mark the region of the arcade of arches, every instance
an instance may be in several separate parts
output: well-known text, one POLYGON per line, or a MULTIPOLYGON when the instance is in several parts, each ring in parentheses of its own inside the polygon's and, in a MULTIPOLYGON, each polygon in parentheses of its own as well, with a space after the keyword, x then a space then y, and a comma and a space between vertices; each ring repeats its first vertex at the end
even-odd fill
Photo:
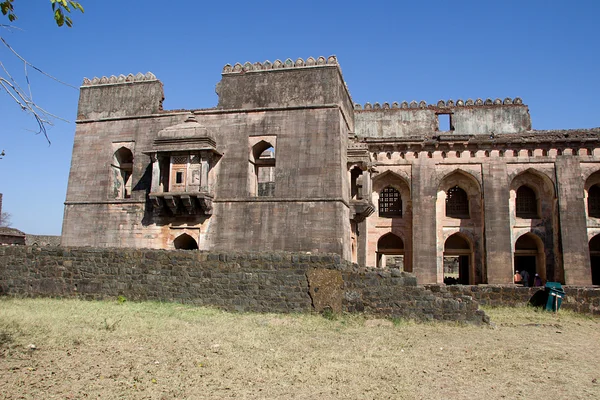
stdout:
POLYGON ((415 274, 419 284, 441 284, 445 281, 475 284, 512 284, 515 267, 538 271, 547 279, 573 285, 591 285, 596 272, 598 247, 592 239, 600 234, 600 128, 538 131, 533 129, 529 109, 520 97, 442 100, 430 105, 424 101, 354 104, 336 56, 259 63, 225 65, 218 86, 218 103, 211 108, 165 110, 163 84, 152 73, 84 80, 78 105, 77 120, 61 238, 62 246, 116 247, 234 251, 293 251, 334 254, 363 266, 396 266, 415 274), (449 116, 450 126, 440 125, 440 116, 449 116))
MULTIPOLYGON (((512 167, 503 180, 488 183, 478 168, 441 168, 427 182, 437 182, 434 187, 424 187, 401 169, 380 165, 372 180, 371 195, 375 211, 362 225, 356 224, 356 232, 367 231, 365 258, 366 264, 383 268, 395 268, 416 273, 419 283, 474 284, 512 284, 515 270, 528 271, 531 286, 536 273, 545 281, 557 281, 568 284, 600 285, 600 171, 592 174, 580 186, 585 203, 580 203, 580 210, 586 213, 585 235, 590 235, 589 243, 584 241, 572 249, 565 251, 564 246, 572 241, 573 237, 559 239, 565 230, 562 224, 573 225, 571 221, 560 218, 560 196, 566 194, 558 192, 556 177, 547 169, 512 167), (577 248, 585 247, 585 254, 577 254, 578 265, 567 265, 567 260, 574 260, 577 248), (429 264, 423 264, 423 259, 431 260, 429 264)), ((353 258, 356 262, 360 254, 356 239, 353 243, 353 258)), ((356 169, 352 175, 354 180, 365 177, 356 169)))

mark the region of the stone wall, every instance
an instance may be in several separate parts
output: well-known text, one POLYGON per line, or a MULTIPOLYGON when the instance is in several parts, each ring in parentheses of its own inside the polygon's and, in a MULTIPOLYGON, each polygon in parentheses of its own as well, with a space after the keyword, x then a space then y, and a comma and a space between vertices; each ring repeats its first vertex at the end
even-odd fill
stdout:
MULTIPOLYGON (((544 291, 544 288, 536 287, 525 287, 513 285, 490 285, 468 286, 456 285, 452 286, 430 285, 426 285, 427 288, 434 292, 441 294, 448 293, 454 295, 463 295, 470 296, 482 305, 499 306, 509 306, 513 307, 526 306, 533 295, 540 291, 544 291)), ((564 289, 566 296, 561 306, 561 309, 566 309, 581 313, 596 315, 600 315, 600 287, 587 287, 567 286, 562 289, 564 289)))
POLYGON ((423 287, 419 287, 414 276, 397 270, 385 271, 358 267, 343 260, 336 254, 314 255, 303 253, 230 253, 127 249, 39 247, 18 247, 0 247, 0 294, 18 296, 80 297, 86 299, 107 299, 122 296, 132 300, 172 301, 219 307, 227 310, 265 312, 306 312, 330 309, 334 311, 360 312, 389 317, 401 317, 422 320, 455 320, 480 324, 489 320, 470 296, 446 292, 435 293, 423 287))
POLYGON ((25 243, 26 245, 49 246, 60 246, 61 242, 61 235, 36 235, 26 234, 25 243))

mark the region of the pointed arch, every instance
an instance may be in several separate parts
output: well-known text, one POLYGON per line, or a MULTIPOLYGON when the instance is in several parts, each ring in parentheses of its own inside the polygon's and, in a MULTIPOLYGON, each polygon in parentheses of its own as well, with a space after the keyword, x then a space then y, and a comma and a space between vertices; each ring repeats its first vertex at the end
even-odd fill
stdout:
POLYGON ((518 271, 521 273, 526 270, 529 277, 527 282, 523 282, 524 285, 531 286, 533 282, 535 274, 539 275, 541 279, 545 282, 547 277, 545 253, 545 248, 543 240, 536 234, 532 232, 526 232, 518 237, 514 245, 514 272, 518 271))
POLYGON ((249 161, 249 176, 248 180, 249 186, 249 192, 251 196, 266 197, 273 197, 275 194, 275 177, 276 155, 275 139, 273 136, 272 140, 260 139, 250 148, 249 161))
POLYGON ((600 218, 600 171, 596 171, 589 176, 586 180, 584 186, 587 203, 586 201, 588 216, 595 218, 600 218))
POLYGON ((124 199, 131 198, 132 185, 133 161, 134 159, 133 154, 129 148, 122 146, 113 155, 113 161, 111 165, 113 172, 113 179, 114 197, 117 199, 124 199))
POLYGON ((479 179, 469 172, 458 168, 443 176, 439 181, 438 190, 446 191, 452 187, 456 186, 458 182, 462 183, 461 185, 466 192, 470 195, 481 192, 481 185, 479 179))
POLYGON ((448 237, 444 242, 443 267, 444 283, 449 284, 473 284, 475 281, 473 271, 473 243, 468 236, 460 232, 456 232, 448 237))
POLYGON ((555 184, 546 174, 534 168, 529 168, 517 174, 511 181, 510 188, 515 192, 520 186, 525 185, 531 188, 537 193, 538 197, 542 196, 551 198, 555 198, 555 184))
POLYGON ((377 267, 399 267, 400 269, 404 269, 404 255, 405 253, 404 242, 401 237, 393 233, 389 232, 380 237, 377 243, 377 267), (391 266, 390 263, 394 263, 391 266))
POLYGON ((195 239, 188 234, 187 233, 183 233, 177 237, 173 242, 175 249, 190 250, 196 250, 198 249, 198 245, 195 239))

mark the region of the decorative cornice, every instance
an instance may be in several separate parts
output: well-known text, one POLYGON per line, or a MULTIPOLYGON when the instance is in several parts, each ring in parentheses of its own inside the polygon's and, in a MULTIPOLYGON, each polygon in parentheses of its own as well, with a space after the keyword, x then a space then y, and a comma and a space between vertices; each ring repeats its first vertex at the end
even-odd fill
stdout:
POLYGON ((393 102, 391 105, 386 102, 381 105, 380 103, 376 102, 372 104, 368 102, 364 104, 364 108, 361 104, 354 104, 354 110, 404 109, 439 109, 460 107, 483 106, 523 105, 522 99, 519 97, 512 99, 508 97, 502 100, 499 97, 494 100, 488 97, 485 101, 478 97, 475 101, 469 98, 465 101, 459 99, 455 102, 451 99, 446 101, 440 100, 435 104, 428 105, 425 101, 418 102, 413 100, 409 104, 406 100, 401 103, 393 102))
POLYGON ((244 73, 254 71, 262 71, 280 69, 302 68, 309 67, 318 67, 330 65, 339 65, 335 54, 328 57, 321 56, 316 59, 310 56, 306 61, 299 57, 295 62, 289 58, 282 62, 279 58, 272 63, 268 60, 262 63, 260 61, 253 64, 249 62, 245 62, 244 64, 236 63, 235 65, 227 64, 223 67, 222 74, 244 73))
POLYGON ((109 77, 103 76, 101 78, 95 77, 92 79, 84 78, 82 85, 83 86, 110 85, 117 84, 137 82, 146 81, 156 81, 157 79, 153 73, 149 72, 148 71, 145 75, 140 72, 135 75, 131 73, 126 76, 122 74, 118 76, 113 75, 109 77))

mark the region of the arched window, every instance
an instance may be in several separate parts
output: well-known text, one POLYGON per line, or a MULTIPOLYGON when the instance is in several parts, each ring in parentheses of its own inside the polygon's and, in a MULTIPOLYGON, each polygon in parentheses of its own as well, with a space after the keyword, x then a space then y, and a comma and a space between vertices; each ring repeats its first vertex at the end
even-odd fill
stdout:
POLYGON ((131 179, 133 168, 133 154, 128 148, 122 147, 114 153, 112 166, 113 168, 113 178, 114 196, 118 199, 125 199, 131 197, 132 183, 132 179, 131 179))
POLYGON ((402 201, 401 196, 399 191, 392 187, 388 186, 381 191, 379 195, 379 217, 402 217, 402 201))
POLYGON ((590 217, 600 218, 600 188, 598 185, 594 185, 589 188, 588 193, 588 213, 590 217))
POLYGON ((251 195, 262 197, 273 197, 275 194, 275 167, 276 163, 275 152, 275 147, 270 143, 263 140, 252 147, 251 159, 250 159, 252 171, 251 182, 252 180, 250 191, 251 195))
POLYGON ((446 217, 459 218, 463 219, 465 218, 469 218, 469 202, 468 197, 465 191, 459 187, 457 186, 451 188, 447 191, 446 202, 446 217))
POLYGON ((537 199, 536 194, 533 189, 525 185, 520 186, 516 193, 516 216, 521 218, 525 218, 532 219, 539 218, 538 211, 537 199))

